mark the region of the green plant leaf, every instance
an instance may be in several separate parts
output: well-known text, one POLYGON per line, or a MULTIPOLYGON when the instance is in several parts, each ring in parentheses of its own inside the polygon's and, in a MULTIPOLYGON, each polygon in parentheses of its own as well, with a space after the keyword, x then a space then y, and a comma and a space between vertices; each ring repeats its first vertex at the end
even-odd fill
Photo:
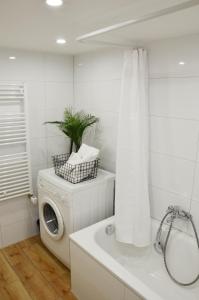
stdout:
POLYGON ((45 122, 45 124, 53 124, 57 125, 60 130, 67 136, 71 139, 71 143, 73 144, 74 142, 76 149, 77 152, 80 147, 82 142, 83 135, 86 129, 94 124, 100 120, 94 116, 90 114, 86 114, 86 113, 82 111, 76 112, 75 113, 71 107, 65 109, 64 114, 64 120, 62 121, 57 121, 45 122))

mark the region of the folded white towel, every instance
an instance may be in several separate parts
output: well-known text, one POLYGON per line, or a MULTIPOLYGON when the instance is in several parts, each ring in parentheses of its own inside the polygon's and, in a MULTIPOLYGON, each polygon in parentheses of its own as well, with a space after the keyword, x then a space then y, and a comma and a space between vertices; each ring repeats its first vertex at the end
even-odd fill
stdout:
POLYGON ((82 163, 95 161, 99 155, 99 150, 93 147, 89 146, 85 144, 82 144, 82 145, 77 153, 72 152, 68 160, 64 165, 60 167, 58 171, 60 175, 64 177, 67 181, 70 177, 70 180, 75 183, 79 182, 88 177, 91 173, 94 167, 95 163, 88 168, 84 165, 81 165, 82 163))
POLYGON ((93 160, 97 159, 97 158, 99 155, 99 150, 93 147, 89 146, 85 144, 82 144, 78 152, 79 155, 81 159, 85 162, 93 161, 93 160))
MULTIPOLYGON (((85 144, 82 144, 77 154, 78 160, 79 158, 82 163, 87 162, 91 162, 96 160, 99 155, 99 150, 93 147, 89 146, 85 144)), ((88 168, 87 166, 83 165, 77 165, 72 171, 70 175, 73 177, 73 181, 75 182, 77 181, 81 181, 89 176, 93 170, 95 164, 94 163, 88 168)))
POLYGON ((83 161, 79 154, 74 152, 73 151, 69 158, 67 162, 67 164, 76 165, 82 163, 83 161))

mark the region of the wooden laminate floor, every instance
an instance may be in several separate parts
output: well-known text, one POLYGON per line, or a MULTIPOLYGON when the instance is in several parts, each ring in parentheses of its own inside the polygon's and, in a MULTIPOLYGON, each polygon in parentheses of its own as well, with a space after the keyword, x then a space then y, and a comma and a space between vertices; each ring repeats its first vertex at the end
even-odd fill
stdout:
POLYGON ((0 300, 77 300, 72 294, 70 290, 70 271, 53 256, 45 247, 38 236, 37 236, 0 250, 0 300))

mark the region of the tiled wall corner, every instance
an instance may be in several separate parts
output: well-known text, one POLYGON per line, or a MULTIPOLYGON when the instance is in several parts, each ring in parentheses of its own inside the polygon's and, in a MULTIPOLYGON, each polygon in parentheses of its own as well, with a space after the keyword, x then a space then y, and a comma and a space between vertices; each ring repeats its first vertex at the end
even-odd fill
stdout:
MULTIPOLYGON (((151 210, 152 217, 160 220, 169 205, 176 204, 189 211, 190 208, 199 227, 199 188, 199 150, 198 146, 199 136, 199 65, 198 61, 199 41, 199 35, 190 36, 151 42, 147 46, 149 54, 150 76, 149 80, 150 86, 150 150, 151 154, 150 167, 150 188, 151 210), (184 61, 185 65, 180 65, 179 61, 184 61)), ((76 108, 84 109, 100 117, 100 123, 96 131, 95 139, 91 134, 87 139, 88 143, 98 146, 101 150, 101 162, 103 167, 108 170, 115 171, 118 116, 123 50, 113 50, 108 50, 79 55, 75 57, 75 104, 76 108)))
POLYGON ((99 117, 100 121, 95 130, 95 134, 86 135, 85 141, 90 144, 100 148, 101 152, 101 166, 110 171, 115 171, 116 149, 117 137, 118 115, 120 94, 121 76, 123 51, 119 50, 106 50, 104 51, 99 51, 81 55, 75 56, 74 78, 75 94, 74 101, 76 109, 82 109, 99 117))

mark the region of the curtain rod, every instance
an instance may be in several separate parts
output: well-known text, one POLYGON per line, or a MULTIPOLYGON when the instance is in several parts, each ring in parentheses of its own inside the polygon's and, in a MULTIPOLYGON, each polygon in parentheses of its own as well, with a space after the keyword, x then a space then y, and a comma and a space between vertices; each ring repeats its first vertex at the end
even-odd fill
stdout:
POLYGON ((126 48, 134 47, 138 48, 140 46, 133 46, 133 44, 125 44, 110 42, 106 41, 92 40, 88 40, 84 39, 86 40, 79 40, 78 42, 82 43, 83 44, 89 44, 99 46, 107 46, 107 45, 111 47, 126 48))
MULTIPOLYGON (((140 23, 160 17, 166 15, 174 13, 183 10, 199 5, 199 0, 190 0, 183 3, 175 5, 174 6, 159 10, 155 12, 139 17, 138 18, 129 20, 119 23, 106 27, 91 32, 80 36, 76 38, 76 41, 84 43, 88 43, 87 42, 91 43, 91 41, 87 41, 93 37, 97 36, 122 28, 140 23)), ((110 42, 106 42, 96 41, 96 40, 92 42, 96 44, 115 46, 122 47, 130 47, 133 45, 129 45, 119 44, 110 42)))

